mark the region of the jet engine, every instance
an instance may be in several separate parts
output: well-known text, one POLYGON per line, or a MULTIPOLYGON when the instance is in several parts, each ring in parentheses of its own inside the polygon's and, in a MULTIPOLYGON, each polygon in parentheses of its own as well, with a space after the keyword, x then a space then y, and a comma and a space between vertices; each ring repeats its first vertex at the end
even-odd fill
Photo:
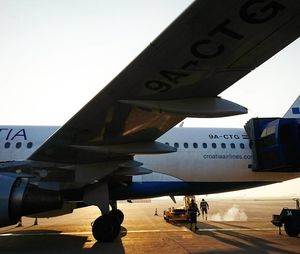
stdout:
POLYGON ((0 227, 16 224, 20 220, 21 216, 33 214, 62 208, 63 202, 60 192, 51 190, 42 189, 33 184, 29 182, 29 178, 23 177, 19 175, 15 174, 0 174, 0 227))

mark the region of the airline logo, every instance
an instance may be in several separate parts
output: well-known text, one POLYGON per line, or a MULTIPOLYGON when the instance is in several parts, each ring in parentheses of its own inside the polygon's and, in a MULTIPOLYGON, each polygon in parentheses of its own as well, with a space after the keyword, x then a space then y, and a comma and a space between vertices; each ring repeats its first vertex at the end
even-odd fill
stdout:
POLYGON ((294 114, 300 115, 300 108, 299 107, 295 107, 293 108, 292 109, 292 114, 293 114, 296 115, 294 114))
POLYGON ((5 128, 0 128, 0 139, 3 138, 6 140, 11 140, 11 141, 15 139, 21 138, 22 139, 27 140, 27 137, 25 129, 21 129, 5 128))

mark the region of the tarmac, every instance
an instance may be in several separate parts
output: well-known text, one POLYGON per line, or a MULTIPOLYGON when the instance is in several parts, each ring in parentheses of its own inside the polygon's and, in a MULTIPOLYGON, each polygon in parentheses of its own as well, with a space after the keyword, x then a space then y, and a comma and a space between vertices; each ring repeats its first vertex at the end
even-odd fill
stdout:
POLYGON ((292 199, 286 200, 208 200, 210 207, 208 221, 198 217, 198 231, 190 231, 188 223, 166 223, 163 218, 163 211, 169 207, 178 207, 183 204, 180 196, 176 205, 170 199, 154 199, 136 203, 119 202, 117 207, 124 212, 125 216, 120 235, 113 243, 97 243, 93 238, 91 231, 91 222, 99 216, 99 210, 95 207, 90 207, 78 209, 71 214, 54 218, 38 219, 38 225, 34 225, 34 218, 23 218, 23 227, 12 226, 0 229, 0 253, 81 253, 170 253, 174 254, 191 253, 300 253, 300 237, 294 238, 287 236, 282 228, 282 235, 279 235, 278 229, 271 224, 272 214, 278 214, 283 207, 295 208, 295 203, 292 199), (156 208, 158 215, 154 215, 156 208))

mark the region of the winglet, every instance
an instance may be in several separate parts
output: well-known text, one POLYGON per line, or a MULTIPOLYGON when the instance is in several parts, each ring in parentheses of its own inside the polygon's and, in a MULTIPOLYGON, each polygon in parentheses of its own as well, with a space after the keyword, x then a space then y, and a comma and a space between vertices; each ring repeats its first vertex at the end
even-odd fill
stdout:
POLYGON ((288 110, 284 116, 284 118, 300 118, 300 96, 298 96, 294 103, 292 105, 288 110))

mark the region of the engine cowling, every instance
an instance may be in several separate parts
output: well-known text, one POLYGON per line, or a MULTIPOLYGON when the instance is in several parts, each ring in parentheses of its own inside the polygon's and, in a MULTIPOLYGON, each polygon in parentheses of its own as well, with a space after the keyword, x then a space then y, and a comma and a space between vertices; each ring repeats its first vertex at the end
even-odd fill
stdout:
POLYGON ((16 224, 20 220, 21 216, 44 212, 56 209, 60 209, 63 205, 63 201, 60 192, 50 190, 42 189, 30 183, 28 178, 22 177, 16 174, 0 174, 0 227, 16 224))

